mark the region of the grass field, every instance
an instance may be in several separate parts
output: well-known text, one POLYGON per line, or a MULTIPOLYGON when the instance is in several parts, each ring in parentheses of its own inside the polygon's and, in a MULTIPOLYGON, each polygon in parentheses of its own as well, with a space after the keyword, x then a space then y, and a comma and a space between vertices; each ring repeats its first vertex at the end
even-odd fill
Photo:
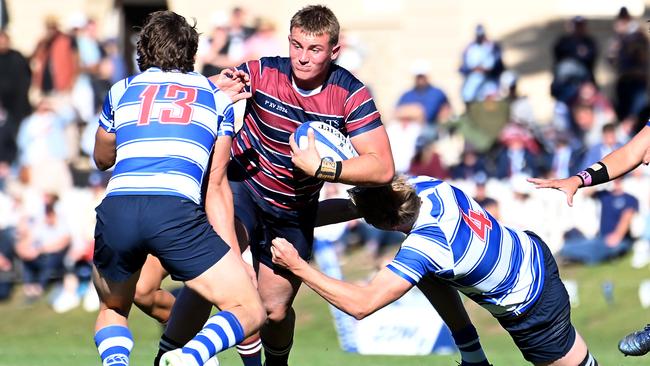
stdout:
MULTIPOLYGON (((650 356, 638 358, 623 357, 616 348, 617 341, 623 335, 642 326, 650 320, 650 309, 642 309, 638 300, 637 291, 639 283, 650 276, 648 269, 634 270, 629 265, 629 258, 623 258, 610 264, 594 267, 572 267, 562 268, 562 278, 578 280, 581 305, 573 310, 572 318, 577 328, 584 336, 601 365, 650 365, 650 356), (608 305, 603 297, 602 282, 608 280, 614 283, 614 305, 608 305)), ((100 365, 92 337, 93 333, 94 315, 79 309, 60 315, 54 313, 44 301, 28 306, 24 305, 20 291, 17 291, 12 302, 0 304, 0 366, 75 366, 100 365)), ((294 365, 304 366, 333 365, 402 365, 406 366, 425 365, 456 365, 457 356, 396 357, 392 356, 364 356, 346 353, 340 350, 329 311, 325 302, 304 286, 296 300, 297 326, 294 347, 290 361, 294 365)), ((468 309, 480 333, 483 345, 493 365, 522 365, 526 364, 508 336, 486 312, 472 304, 468 304, 468 309)), ((136 342, 132 357, 131 366, 150 366, 152 358, 156 351, 160 327, 135 308, 131 316, 130 323, 136 342)), ((364 253, 358 251, 348 259, 344 269, 350 278, 358 278, 368 271, 370 263, 364 253)), ((235 352, 228 351, 220 356, 221 364, 227 366, 241 364, 235 352)))

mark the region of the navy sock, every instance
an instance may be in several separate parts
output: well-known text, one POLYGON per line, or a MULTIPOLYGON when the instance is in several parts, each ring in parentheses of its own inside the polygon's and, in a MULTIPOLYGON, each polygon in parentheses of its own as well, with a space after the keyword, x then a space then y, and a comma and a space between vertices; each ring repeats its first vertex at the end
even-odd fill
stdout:
POLYGON ((266 344, 262 343, 264 348, 265 361, 264 366, 288 366, 288 360, 290 351, 292 347, 293 341, 291 341, 288 345, 280 349, 273 348, 266 344))
POLYGON ((260 338, 257 336, 251 339, 247 339, 243 342, 237 345, 236 348, 243 362, 244 366, 261 366, 262 362, 261 351, 262 347, 260 338))
POLYGON ((488 366, 490 365, 481 346, 478 334, 474 326, 471 325, 457 332, 452 333, 455 342, 461 354, 462 366, 488 366))

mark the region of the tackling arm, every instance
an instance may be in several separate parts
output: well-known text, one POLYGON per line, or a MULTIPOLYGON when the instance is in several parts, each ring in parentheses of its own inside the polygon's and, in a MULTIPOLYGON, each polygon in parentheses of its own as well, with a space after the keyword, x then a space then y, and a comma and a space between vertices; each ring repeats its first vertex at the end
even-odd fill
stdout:
POLYGON ((273 262, 289 270, 322 297, 327 301, 342 311, 360 320, 398 299, 412 287, 411 283, 396 275, 387 268, 382 269, 367 286, 361 286, 334 279, 325 275, 312 267, 300 257, 292 244, 281 238, 275 238, 272 243, 273 262))
POLYGON ((317 213, 315 225, 317 227, 353 220, 361 217, 356 208, 350 199, 328 199, 320 202, 317 213))

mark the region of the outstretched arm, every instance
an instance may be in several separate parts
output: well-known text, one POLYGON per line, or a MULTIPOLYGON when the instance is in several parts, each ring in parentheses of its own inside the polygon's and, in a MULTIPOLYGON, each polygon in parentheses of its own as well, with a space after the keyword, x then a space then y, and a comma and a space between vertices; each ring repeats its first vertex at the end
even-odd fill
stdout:
MULTIPOLYGON (((605 181, 611 181, 629 172, 634 169, 642 163, 646 164, 650 163, 650 126, 646 126, 625 145, 605 156, 600 162, 605 166, 609 178, 605 181)), ((538 188, 553 188, 565 192, 568 204, 572 207, 573 197, 578 189, 584 185, 581 178, 577 176, 574 176, 563 179, 544 179, 532 178, 528 180, 538 188)), ((595 182, 596 185, 605 182, 595 182)))
POLYGON ((327 301, 342 311, 360 320, 399 298, 412 287, 411 283, 395 274, 387 268, 382 269, 367 286, 361 286, 334 279, 325 275, 312 267, 300 257, 293 245, 284 239, 277 238, 272 241, 273 262, 289 270, 322 297, 327 301))
POLYGON ((317 227, 344 222, 360 218, 360 215, 350 199, 328 199, 320 202, 317 213, 315 226, 317 227))

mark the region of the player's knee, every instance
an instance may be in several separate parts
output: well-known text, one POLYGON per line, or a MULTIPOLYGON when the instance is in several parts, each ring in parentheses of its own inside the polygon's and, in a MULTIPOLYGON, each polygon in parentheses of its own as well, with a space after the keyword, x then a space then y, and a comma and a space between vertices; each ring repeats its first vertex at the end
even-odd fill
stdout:
POLYGON ((281 322, 286 319, 289 314, 292 308, 286 304, 282 303, 275 303, 270 303, 264 304, 265 311, 267 315, 267 320, 270 322, 281 322))
POLYGON ((263 305, 259 302, 260 303, 253 304, 248 306, 248 311, 251 316, 253 324, 255 329, 257 329, 265 323, 267 319, 267 313, 263 305))
POLYGON ((102 308, 106 310, 103 311, 110 311, 118 314, 122 316, 127 317, 129 312, 129 308, 131 307, 131 303, 122 296, 107 296, 102 299, 102 308))
POLYGON ((156 290, 150 286, 142 285, 138 283, 135 290, 134 299, 135 304, 139 307, 145 306, 151 306, 154 302, 154 298, 156 290))

